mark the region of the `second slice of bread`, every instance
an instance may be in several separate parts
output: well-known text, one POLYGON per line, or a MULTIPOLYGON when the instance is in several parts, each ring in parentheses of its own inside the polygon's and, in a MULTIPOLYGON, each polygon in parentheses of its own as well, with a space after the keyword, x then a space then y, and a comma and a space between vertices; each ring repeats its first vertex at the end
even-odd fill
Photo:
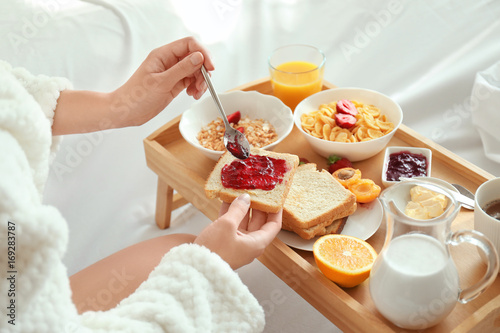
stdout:
POLYGON ((317 225, 326 226, 330 225, 333 221, 345 217, 354 213, 357 207, 356 198, 351 192, 343 187, 327 170, 317 171, 314 163, 309 163, 298 167, 293 179, 293 182, 283 207, 283 222, 288 228, 293 230, 302 229, 308 229, 317 225))
POLYGON ((251 189, 240 189, 226 188, 222 185, 221 178, 221 172, 223 167, 237 159, 228 152, 224 153, 220 158, 208 178, 205 185, 205 193, 208 198, 214 198, 219 197, 222 201, 230 203, 241 194, 248 193, 251 198, 251 207, 269 213, 277 213, 283 206, 291 185, 293 177, 299 163, 299 159, 296 155, 284 153, 279 153, 256 148, 252 148, 250 153, 254 155, 259 155, 266 156, 278 159, 282 159, 286 161, 287 170, 281 182, 276 185, 273 190, 251 189))
POLYGON ((294 232, 302 238, 308 240, 313 238, 319 236, 330 234, 340 234, 342 231, 347 221, 347 216, 333 221, 320 223, 312 227, 303 229, 288 225, 285 219, 282 224, 282 229, 294 232))

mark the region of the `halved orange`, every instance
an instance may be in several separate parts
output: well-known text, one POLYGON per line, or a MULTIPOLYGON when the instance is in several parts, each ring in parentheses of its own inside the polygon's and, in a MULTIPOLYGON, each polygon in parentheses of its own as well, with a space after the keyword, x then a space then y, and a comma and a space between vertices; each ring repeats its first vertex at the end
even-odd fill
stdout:
POLYGON ((328 278, 342 287, 350 288, 358 285, 368 278, 373 264, 377 256, 376 252, 370 244, 365 241, 355 237, 351 236, 336 234, 322 236, 313 244, 313 252, 316 264, 322 273, 328 278))

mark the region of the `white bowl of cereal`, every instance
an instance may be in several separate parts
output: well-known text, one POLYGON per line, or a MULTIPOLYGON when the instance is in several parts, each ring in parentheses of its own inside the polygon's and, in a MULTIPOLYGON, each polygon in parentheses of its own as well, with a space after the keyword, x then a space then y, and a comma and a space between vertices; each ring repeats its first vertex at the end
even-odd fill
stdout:
MULTIPOLYGON (((239 121, 232 124, 232 126, 243 131, 250 144, 255 147, 271 150, 289 134, 293 128, 293 115, 290 108, 274 96, 264 94, 254 91, 233 91, 219 94, 219 98, 230 121, 231 115, 239 110, 241 116, 239 121)), ((180 133, 187 142, 198 149, 206 156, 217 161, 225 150, 222 141, 222 137, 224 133, 224 125, 212 97, 208 95, 195 103, 182 114, 179 126, 180 133)))
POLYGON ((327 157, 334 154, 348 159, 354 162, 367 159, 382 151, 387 145, 401 124, 404 116, 400 106, 392 99, 385 95, 375 91, 361 88, 335 88, 319 92, 303 100, 296 108, 294 112, 294 123, 307 140, 314 151, 323 156, 327 157))

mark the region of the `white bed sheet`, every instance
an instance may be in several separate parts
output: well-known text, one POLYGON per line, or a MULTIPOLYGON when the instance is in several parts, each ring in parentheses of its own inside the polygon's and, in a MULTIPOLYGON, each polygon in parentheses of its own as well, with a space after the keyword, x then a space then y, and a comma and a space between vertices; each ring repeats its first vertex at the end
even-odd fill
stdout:
MULTIPOLYGON (((487 158, 479 135, 471 120, 471 93, 476 73, 489 67, 500 60, 500 3, 492 1, 390 1, 269 0, 265 1, 201 0, 142 1, 138 0, 81 1, 69 0, 33 1, 7 1, 0 3, 0 58, 39 74, 67 76, 77 89, 112 90, 125 81, 151 49, 187 35, 194 35, 207 45, 215 59, 216 69, 212 77, 217 90, 222 91, 268 75, 266 58, 274 48, 287 44, 304 43, 321 47, 327 56, 325 79, 339 86, 353 86, 375 89, 395 98, 403 107, 405 124, 496 176, 500 176, 500 164, 487 158)), ((118 250, 142 240, 173 232, 199 232, 209 221, 190 204, 175 211, 171 229, 159 231, 154 222, 156 176, 146 167, 142 139, 187 108, 195 101, 183 93, 157 117, 141 127, 65 137, 51 171, 45 194, 45 202, 58 208, 69 222, 70 244, 64 260, 71 274, 118 250)), ((265 308, 267 317, 266 332, 333 332, 336 328, 256 260, 238 272, 265 308)))

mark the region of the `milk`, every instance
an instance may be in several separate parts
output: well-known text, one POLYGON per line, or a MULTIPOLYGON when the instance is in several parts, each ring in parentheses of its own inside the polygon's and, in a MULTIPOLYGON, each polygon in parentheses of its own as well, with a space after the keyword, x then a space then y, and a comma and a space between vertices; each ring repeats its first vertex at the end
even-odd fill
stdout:
POLYGON ((435 325, 445 318, 453 309, 457 302, 459 291, 458 275, 451 258, 442 244, 432 237, 423 234, 411 233, 394 238, 374 266, 370 278, 370 292, 375 305, 382 315, 398 326, 410 329, 422 329, 435 325))

